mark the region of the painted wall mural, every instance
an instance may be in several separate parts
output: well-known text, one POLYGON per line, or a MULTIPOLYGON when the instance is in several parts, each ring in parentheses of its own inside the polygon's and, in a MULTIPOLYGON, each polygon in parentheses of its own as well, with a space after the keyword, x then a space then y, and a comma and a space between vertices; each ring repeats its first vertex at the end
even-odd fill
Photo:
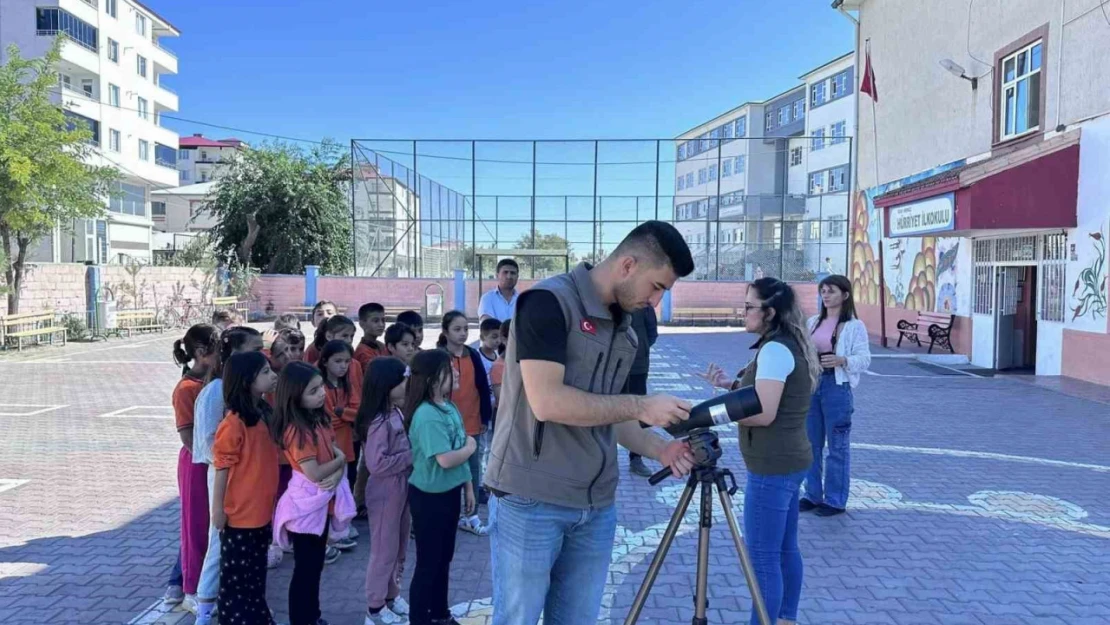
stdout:
POLYGON ((1079 246, 1084 247, 1083 259, 1079 265, 1082 269, 1078 273, 1069 300, 1069 309, 1072 313, 1070 321, 1074 322, 1081 318, 1098 321, 1107 319, 1107 271, 1106 266, 1107 238, 1110 227, 1100 227, 1099 231, 1083 233, 1081 230, 1077 235, 1080 240, 1079 246))
POLYGON ((862 191, 857 196, 853 207, 851 244, 852 248, 851 277, 856 289, 857 303, 877 305, 882 301, 888 308, 903 308, 908 310, 946 312, 954 314, 968 314, 959 304, 958 272, 961 239, 956 237, 883 238, 883 210, 874 206, 873 199, 903 186, 965 164, 960 160, 900 180, 862 191), (880 268, 878 261, 878 243, 884 239, 883 261, 884 267, 880 268), (880 301, 879 273, 881 269, 885 288, 880 301))

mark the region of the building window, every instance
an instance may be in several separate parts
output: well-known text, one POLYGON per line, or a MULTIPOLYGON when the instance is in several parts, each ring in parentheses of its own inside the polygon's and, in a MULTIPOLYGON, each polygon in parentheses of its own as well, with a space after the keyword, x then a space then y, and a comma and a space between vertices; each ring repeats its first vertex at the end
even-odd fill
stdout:
POLYGON ((119 86, 113 84, 109 84, 109 104, 114 107, 120 107, 120 90, 119 86))
POLYGON ((711 144, 709 140, 709 132, 702 134, 699 138, 699 153, 707 151, 711 148, 711 144))
POLYGON ((825 146, 825 128, 813 129, 813 132, 811 151, 817 151, 822 150, 825 146))
POLYGON ((137 109, 139 117, 145 120, 149 119, 148 110, 148 104, 147 100, 141 97, 137 97, 137 109))
POLYGON ((824 193, 826 174, 825 170, 818 172, 810 173, 808 183, 809 195, 819 195, 824 193))
POLYGON ((733 137, 734 126, 732 122, 728 122, 721 127, 721 134, 723 138, 728 139, 732 139, 733 137))
POLYGON ((145 216, 146 188, 143 186, 133 185, 126 183, 116 183, 112 186, 109 204, 109 210, 114 213, 141 216, 145 216))
POLYGON ((707 180, 707 171, 704 167, 698 170, 698 185, 706 184, 707 180))
POLYGON ((180 170, 180 182, 185 183, 190 182, 191 175, 189 171, 185 170, 180 170))
MULTIPOLYGON (((677 150, 677 160, 680 161, 685 160, 686 156, 686 143, 684 142, 678 145, 677 150)), ((181 151, 184 152, 184 150, 181 151)))
POLYGON ((773 111, 767 111, 765 115, 766 126, 766 130, 769 131, 773 130, 775 127, 774 123, 775 117, 773 111))
POLYGON ((691 189, 694 185, 694 172, 690 172, 686 174, 686 187, 691 189))
POLYGON ((825 80, 812 85, 812 90, 811 101, 813 107, 821 106, 828 101, 827 94, 827 89, 825 80))
POLYGON ((147 78, 147 59, 140 55, 136 55, 137 68, 137 72, 140 77, 147 78))
POLYGON ((205 151, 203 149, 200 153, 200 161, 205 162, 209 161, 208 153, 205 151))
POLYGON ((116 19, 118 10, 117 0, 105 0, 105 10, 108 15, 116 19))
POLYGON ((680 175, 677 177, 676 184, 676 188, 680 191, 684 189, 684 176, 680 175))
POLYGON ((794 111, 793 112, 794 120, 803 119, 804 115, 804 110, 805 102, 803 98, 794 102, 793 107, 794 111))
POLYGON ((138 34, 145 37, 147 34, 147 20, 146 16, 136 11, 135 18, 135 29, 138 34))
POLYGON ((160 217, 165 218, 166 214, 166 202, 161 202, 151 201, 151 213, 152 217, 160 217))
POLYGON ((803 156, 803 151, 801 147, 795 147, 791 149, 790 156, 790 162, 791 166, 798 166, 802 164, 803 156))
POLYGON ((830 144, 839 144, 845 142, 846 130, 846 121, 840 121, 833 124, 831 128, 831 137, 830 144))
POLYGON ((780 127, 787 124, 790 122, 790 112, 791 110, 789 106, 785 106, 778 109, 777 122, 780 127))
POLYGON ((828 192, 841 192, 847 189, 847 167, 841 166, 829 170, 829 177, 828 192))
POLYGON ((815 221, 810 223, 809 240, 820 240, 820 222, 815 221))
POLYGON ((179 149, 178 159, 185 161, 190 160, 190 156, 191 150, 185 149, 179 149))
POLYGON ((1000 125, 1001 129, 1000 138, 1006 140, 1040 129, 1043 49, 1043 41, 1039 40, 1002 59, 1000 125))
POLYGON ((55 36, 63 33, 71 41, 93 52, 98 52, 99 48, 98 29, 90 24, 61 9, 53 8, 36 8, 36 14, 37 30, 36 34, 40 36, 55 36))
POLYGON ((139 159, 145 161, 149 161, 149 143, 145 140, 138 140, 138 151, 139 159))
POLYGON ((718 176, 718 167, 715 163, 708 168, 708 180, 711 182, 717 180, 718 176))
POLYGON ((731 159, 725 159, 722 164, 722 177, 730 177, 732 174, 732 163, 731 159))
POLYGON ((113 129, 109 129, 109 149, 114 152, 121 152, 121 136, 120 131, 113 129))
POLYGON ((746 115, 735 120, 735 129, 734 136, 737 138, 741 138, 746 137, 746 115))
POLYGON ((744 173, 746 168, 746 155, 740 155, 735 157, 734 162, 734 172, 738 175, 744 173))
POLYGON ((177 150, 169 146, 158 143, 155 143, 155 163, 161 166, 169 168, 176 168, 177 158, 177 150))
POLYGON ((832 78, 831 85, 832 86, 831 93, 832 94, 831 99, 843 97, 847 94, 848 89, 847 72, 841 72, 832 78))
POLYGON ((109 38, 107 40, 107 56, 110 61, 118 64, 119 60, 119 43, 113 39, 109 38))
POLYGON ((836 221, 831 221, 827 222, 826 236, 830 238, 842 238, 844 235, 844 220, 838 220, 836 221))

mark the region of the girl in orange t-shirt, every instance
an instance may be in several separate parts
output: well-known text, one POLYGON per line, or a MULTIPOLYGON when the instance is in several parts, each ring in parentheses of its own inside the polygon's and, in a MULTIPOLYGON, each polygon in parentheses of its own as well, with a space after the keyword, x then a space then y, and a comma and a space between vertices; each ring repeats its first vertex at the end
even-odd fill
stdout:
MULTIPOLYGON (((330 419, 324 410, 326 393, 324 380, 319 370, 306 363, 291 363, 282 370, 277 386, 273 433, 292 469, 324 491, 333 491, 346 475, 346 457, 336 445, 330 419)), ((288 532, 294 555, 294 568, 289 589, 289 611, 291 624, 315 625, 320 618, 319 597, 320 577, 326 560, 329 515, 325 515, 320 534, 288 532)), ((293 502, 287 498, 279 503, 279 511, 293 502)), ((334 493, 327 509, 334 512, 334 493)))
POLYGON ((279 450, 270 431, 271 412, 262 395, 273 391, 277 377, 272 371, 265 356, 259 352, 246 352, 232 355, 225 365, 223 376, 224 398, 227 414, 218 427, 213 447, 215 473, 211 509, 212 525, 221 530, 220 587, 218 605, 221 621, 234 625, 270 625, 274 623, 266 602, 267 551, 272 539, 272 521, 278 487, 279 450))
MULTIPOLYGON (((325 393, 325 412, 329 416, 335 436, 337 446, 343 453, 347 461, 347 475, 349 484, 353 489, 357 476, 357 457, 355 447, 354 425, 361 402, 362 388, 362 372, 357 362, 353 360, 353 347, 343 340, 332 340, 324 345, 317 367, 323 373, 325 393)), ((346 538, 335 537, 333 544, 341 550, 349 550, 355 546, 354 540, 358 535, 351 526, 346 538)))
MULTIPOLYGON (((481 460, 486 442, 485 434, 492 420, 491 393, 488 377, 480 354, 466 345, 469 331, 469 322, 464 313, 454 310, 445 314, 442 321, 442 331, 436 345, 449 353, 454 379, 451 398, 460 413, 466 434, 475 438, 478 443, 478 449, 468 460, 472 475, 472 483, 475 496, 481 500, 481 460)), ((459 519, 459 528, 483 537, 489 531, 482 523, 476 509, 469 517, 459 519)))
POLYGON ((332 318, 338 316, 336 305, 329 301, 322 301, 317 303, 313 310, 313 323, 314 329, 312 342, 307 348, 305 352, 305 362, 314 363, 318 360, 320 352, 326 342, 327 323, 332 318))
POLYGON ((208 543, 208 508, 207 467, 203 464, 194 464, 192 455, 195 403, 197 398, 219 360, 219 328, 209 324, 198 324, 191 327, 182 339, 174 341, 173 354, 174 361, 183 367, 183 376, 174 389, 172 397, 176 426, 182 446, 178 455, 177 477, 181 502, 180 549, 181 589, 176 589, 172 583, 166 595, 183 593, 188 606, 195 610, 197 589, 208 543))

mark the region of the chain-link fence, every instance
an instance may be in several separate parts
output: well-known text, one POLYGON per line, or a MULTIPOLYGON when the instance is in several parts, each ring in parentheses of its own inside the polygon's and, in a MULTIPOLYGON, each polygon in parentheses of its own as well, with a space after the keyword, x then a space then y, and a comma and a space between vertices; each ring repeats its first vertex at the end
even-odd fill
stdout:
MULTIPOLYGON (((811 280, 821 273, 845 273, 848 244, 850 138, 779 138, 559 141, 442 141, 358 140, 352 141, 353 182, 351 197, 356 276, 447 277, 456 269, 465 269, 469 276, 493 274, 493 262, 478 268, 476 249, 570 250, 573 260, 597 261, 607 256, 635 225, 654 218, 672 223, 682 232, 696 259, 695 280, 748 280, 764 275, 793 280, 811 280)), ((521 257, 522 278, 540 278, 562 272, 563 260, 552 257, 521 257)))

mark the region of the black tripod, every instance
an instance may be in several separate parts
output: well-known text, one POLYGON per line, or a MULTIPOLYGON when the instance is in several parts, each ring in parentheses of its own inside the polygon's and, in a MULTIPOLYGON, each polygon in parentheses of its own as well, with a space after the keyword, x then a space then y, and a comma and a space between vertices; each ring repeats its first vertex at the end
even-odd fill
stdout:
MULTIPOLYGON (((728 469, 718 468, 716 462, 721 455, 718 437, 712 430, 702 430, 691 434, 688 440, 697 462, 677 505, 623 625, 632 625, 636 623, 697 487, 701 484, 700 517, 695 591, 693 625, 706 625, 708 561, 713 512, 712 487, 716 487, 755 609, 762 625, 772 625, 767 613, 743 538, 732 510, 731 496, 738 490, 733 475, 728 469)), ((649 482, 654 485, 670 475, 670 468, 665 468, 651 477, 649 482)))

